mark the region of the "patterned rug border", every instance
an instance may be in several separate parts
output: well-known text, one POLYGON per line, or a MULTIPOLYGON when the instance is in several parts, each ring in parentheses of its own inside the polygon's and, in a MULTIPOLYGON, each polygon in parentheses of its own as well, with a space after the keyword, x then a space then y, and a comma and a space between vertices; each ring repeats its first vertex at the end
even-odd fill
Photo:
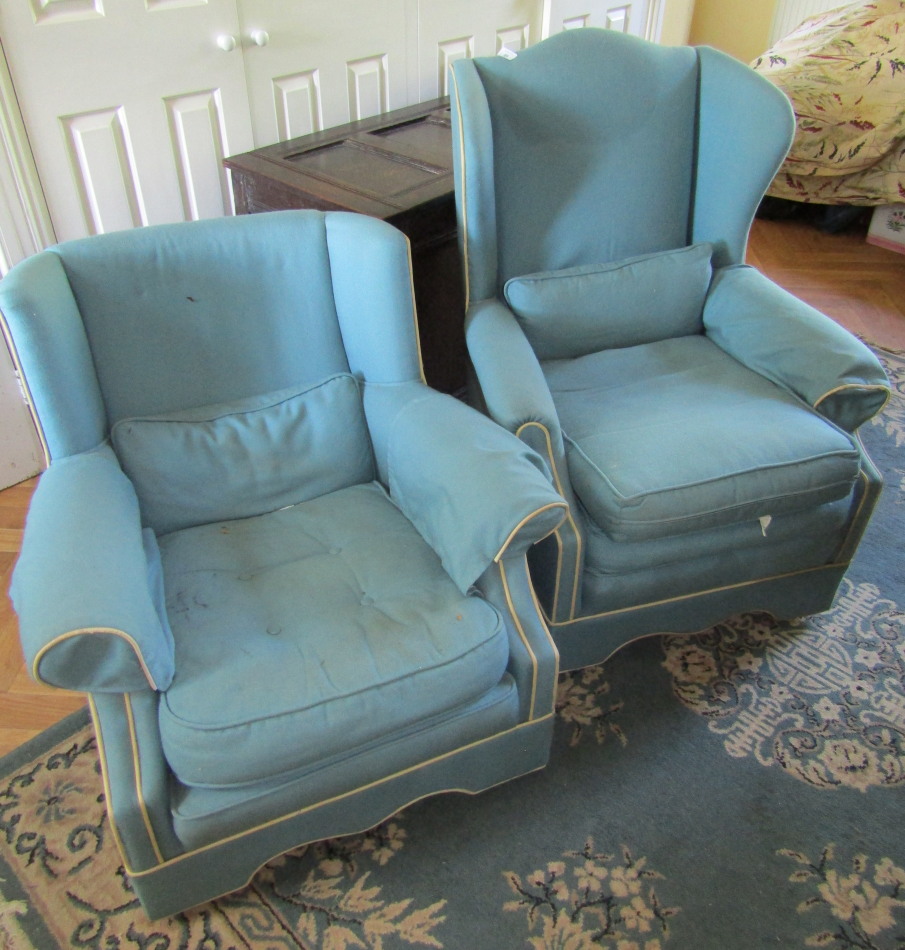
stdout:
POLYGON ((90 714, 87 706, 72 713, 0 758, 0 777, 4 777, 35 759, 44 755, 52 748, 74 734, 90 722, 90 714))

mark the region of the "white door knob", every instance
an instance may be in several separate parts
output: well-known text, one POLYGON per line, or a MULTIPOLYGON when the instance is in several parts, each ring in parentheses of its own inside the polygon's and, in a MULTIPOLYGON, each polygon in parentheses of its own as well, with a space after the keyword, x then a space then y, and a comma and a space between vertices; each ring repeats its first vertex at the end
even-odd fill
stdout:
POLYGON ((251 39, 254 44, 260 47, 266 46, 269 41, 269 35, 266 31, 258 29, 259 30, 254 30, 249 34, 251 39))
POLYGON ((227 34, 221 34, 216 37, 216 44, 222 51, 229 52, 235 49, 237 45, 237 41, 234 35, 227 34))

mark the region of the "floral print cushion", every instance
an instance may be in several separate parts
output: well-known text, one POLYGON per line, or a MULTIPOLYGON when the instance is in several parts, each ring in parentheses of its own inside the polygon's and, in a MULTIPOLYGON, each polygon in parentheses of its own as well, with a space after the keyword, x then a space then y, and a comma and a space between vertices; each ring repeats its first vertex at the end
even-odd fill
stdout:
POLYGON ((826 204, 883 205, 905 201, 905 0, 878 0, 848 4, 807 20, 751 64, 754 69, 788 94, 796 113, 796 133, 791 150, 767 193, 773 197, 826 204))

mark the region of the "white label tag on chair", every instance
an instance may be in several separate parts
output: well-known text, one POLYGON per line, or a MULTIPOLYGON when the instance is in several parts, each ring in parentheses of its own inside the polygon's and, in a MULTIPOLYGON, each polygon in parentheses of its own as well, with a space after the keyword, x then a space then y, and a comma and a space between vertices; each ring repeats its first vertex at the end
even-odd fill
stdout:
POLYGON ((766 515, 759 518, 762 534, 765 538, 767 535, 767 530, 772 521, 772 516, 766 515))
POLYGON ((497 55, 510 60, 517 58, 518 53, 514 51, 505 46, 502 46, 497 55))

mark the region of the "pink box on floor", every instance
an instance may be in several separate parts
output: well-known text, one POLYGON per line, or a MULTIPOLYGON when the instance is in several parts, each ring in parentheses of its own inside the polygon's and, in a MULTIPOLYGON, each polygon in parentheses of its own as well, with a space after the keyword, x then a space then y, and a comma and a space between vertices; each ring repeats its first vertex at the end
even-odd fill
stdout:
POLYGON ((866 239, 868 243, 880 246, 901 253, 905 254, 905 203, 875 207, 866 239))

